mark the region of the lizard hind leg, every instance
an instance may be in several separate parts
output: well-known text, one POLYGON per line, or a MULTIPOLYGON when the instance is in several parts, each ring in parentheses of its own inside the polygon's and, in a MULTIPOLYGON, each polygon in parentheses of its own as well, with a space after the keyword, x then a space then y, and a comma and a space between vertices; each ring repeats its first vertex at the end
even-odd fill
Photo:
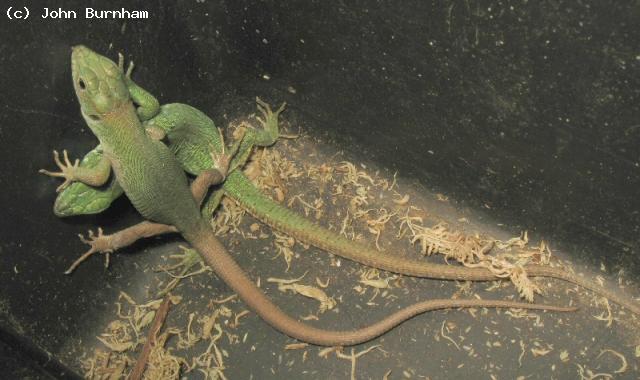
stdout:
POLYGON ((102 228, 98 227, 98 231, 97 235, 90 229, 88 233, 88 239, 81 234, 77 235, 83 243, 90 245, 90 249, 73 262, 71 266, 65 271, 65 274, 70 274, 83 262, 95 253, 105 253, 105 267, 108 267, 109 259, 109 254, 113 252, 114 250, 110 241, 110 236, 104 236, 102 228))
MULTIPOLYGON (((119 249, 130 245, 140 239, 178 231, 175 227, 169 225, 145 221, 109 235, 105 235, 102 229, 98 228, 97 234, 90 230, 87 238, 80 234, 79 237, 82 242, 87 244, 91 247, 86 252, 73 262, 71 266, 65 271, 65 274, 70 274, 83 262, 96 253, 102 253, 106 255, 106 261, 105 266, 108 266, 109 258, 109 254, 114 252, 119 249)), ((218 183, 223 180, 226 173, 221 172, 226 170, 216 167, 202 172, 191 184, 191 191, 194 198, 198 204, 201 204, 210 186, 218 183)), ((229 159, 226 159, 226 163, 227 167, 229 159)))
POLYGON ((258 110, 263 114, 263 118, 257 117, 260 123, 264 126, 275 124, 277 127, 277 120, 280 113, 284 110, 286 106, 286 102, 283 102, 279 108, 275 112, 271 109, 270 105, 258 97, 256 97, 256 101, 258 110))
POLYGON ((283 102, 277 110, 273 111, 268 103, 264 102, 258 97, 256 97, 257 109, 262 115, 262 117, 258 116, 256 118, 263 128, 263 131, 253 131, 256 135, 254 139, 254 144, 261 146, 270 146, 277 140, 280 135, 279 130, 278 119, 279 115, 283 112, 286 106, 286 102, 283 102))
POLYGON ((145 221, 112 234, 107 235, 103 234, 103 230, 99 227, 97 234, 90 230, 87 239, 80 233, 79 237, 82 242, 87 244, 91 247, 86 252, 73 262, 71 266, 65 271, 65 274, 70 274, 83 262, 96 253, 102 253, 106 255, 106 259, 105 266, 108 266, 109 260, 109 254, 114 252, 119 249, 130 245, 142 238, 155 236, 171 232, 177 232, 175 227, 168 225, 145 221))

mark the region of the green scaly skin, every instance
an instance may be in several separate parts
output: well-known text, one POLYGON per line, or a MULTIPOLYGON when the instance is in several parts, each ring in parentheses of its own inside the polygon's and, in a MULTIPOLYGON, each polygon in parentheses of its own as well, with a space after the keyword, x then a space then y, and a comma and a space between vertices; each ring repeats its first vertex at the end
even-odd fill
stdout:
MULTIPOLYGON (((203 165, 214 164, 209 153, 211 149, 217 152, 223 152, 223 142, 212 120, 202 112, 186 104, 176 103, 157 106, 157 100, 130 80, 127 80, 127 85, 136 104, 140 104, 138 111, 143 109, 148 118, 143 119, 143 126, 147 129, 162 131, 169 147, 186 172, 196 176, 203 171, 203 165)), ((123 194, 123 190, 113 178, 108 185, 98 188, 89 186, 83 183, 76 182, 65 188, 58 196, 54 205, 54 213, 60 217, 99 213, 108 208, 113 201, 123 194)), ((242 137, 230 150, 235 153, 230 165, 233 168, 240 168, 244 165, 251 153, 254 146, 269 146, 276 142, 279 135, 277 119, 284 106, 273 112, 268 105, 258 99, 259 109, 263 114, 264 129, 259 130, 253 129, 246 130, 242 137)), ((218 188, 207 199, 203 207, 203 215, 211 216, 219 204, 224 192, 218 188)), ((86 154, 79 167, 93 168, 99 160, 101 153, 100 146, 86 154)))
MULTIPOLYGON (((108 183, 98 188, 86 184, 81 182, 75 182, 66 187, 60 192, 55 201, 53 209, 56 216, 61 217, 86 214, 92 214, 101 212, 107 209, 113 201, 123 194, 123 190, 113 176, 108 183)), ((91 169, 96 167, 102 157, 102 153, 100 145, 85 155, 80 163, 80 167, 91 169)))
MULTIPOLYGON (((230 173, 220 189, 213 192, 203 208, 203 215, 210 216, 218 205, 223 195, 229 196, 260 221, 303 242, 365 265, 405 275, 446 280, 490 281, 501 279, 485 268, 470 268, 424 262, 377 251, 370 246, 351 241, 325 228, 282 206, 259 191, 243 173, 237 170, 230 173)), ((197 109, 183 104, 169 104, 161 107, 159 113, 150 111, 159 104, 154 97, 134 84, 127 75, 129 90, 137 96, 136 103, 142 104, 147 116, 145 126, 162 129, 167 135, 168 145, 186 171, 196 176, 214 164, 208 152, 208 146, 221 153, 223 144, 212 120, 197 109)), ((536 265, 530 265, 524 268, 529 276, 555 278, 576 284, 599 294, 639 315, 640 307, 629 297, 617 291, 613 292, 587 279, 572 274, 562 269, 536 265)), ((279 136, 277 119, 282 107, 274 113, 265 104, 259 103, 264 117, 262 130, 250 130, 241 141, 237 154, 232 163, 232 167, 241 167, 249 156, 254 145, 271 146, 279 136)), ((97 205, 105 205, 106 195, 96 193, 97 205)), ((83 187, 85 204, 91 197, 83 187)), ((111 191, 110 196, 116 196, 117 192, 111 191)), ((65 199, 65 192, 58 199, 65 199)), ((73 201, 65 204, 74 205, 73 201)))
POLYGON ((75 91, 80 104, 83 117, 100 142, 102 156, 95 172, 71 164, 65 155, 66 165, 56 161, 62 172, 58 173, 43 171, 47 175, 65 178, 65 183, 81 178, 95 186, 106 183, 110 170, 114 173, 116 179, 135 208, 148 221, 109 236, 95 236, 88 242, 94 249, 96 244, 102 245, 100 250, 108 249, 108 244, 113 242, 115 236, 127 238, 129 243, 138 238, 152 236, 153 233, 178 232, 201 254, 207 263, 239 296, 242 300, 264 320, 278 330, 299 340, 320 345, 353 345, 375 338, 402 322, 418 314, 430 310, 457 307, 507 307, 569 311, 576 309, 502 301, 480 300, 433 300, 411 305, 368 327, 347 331, 330 331, 311 327, 292 318, 276 307, 246 275, 212 233, 207 219, 201 216, 199 205, 194 197, 200 197, 204 188, 222 179, 226 169, 220 170, 218 161, 195 179, 190 191, 187 177, 173 152, 160 142, 148 135, 139 118, 149 116, 151 112, 136 110, 127 84, 128 77, 119 65, 83 46, 75 46, 72 52, 72 73, 75 91))

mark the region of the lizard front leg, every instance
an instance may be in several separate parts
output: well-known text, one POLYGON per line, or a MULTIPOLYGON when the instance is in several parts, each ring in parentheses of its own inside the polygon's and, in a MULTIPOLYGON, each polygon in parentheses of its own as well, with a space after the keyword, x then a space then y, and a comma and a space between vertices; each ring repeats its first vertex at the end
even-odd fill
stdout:
MULTIPOLYGON (((252 129, 243 128, 239 130, 238 134, 234 136, 236 140, 231 149, 231 155, 233 158, 229 172, 243 167, 251 154, 254 146, 266 147, 274 144, 280 135, 279 133, 278 118, 280 113, 284 110, 286 103, 284 103, 274 112, 268 104, 264 102, 259 98, 255 98, 262 117, 256 117, 263 127, 262 129, 252 129)), ((202 215, 206 217, 211 217, 216 209, 219 205, 225 193, 224 189, 217 189, 208 198, 202 207, 202 215)), ((222 135, 220 135, 220 141, 222 141, 222 135)), ((221 144, 224 150, 224 143, 221 144)))
POLYGON ((234 148, 239 152, 235 157, 232 163, 233 168, 243 167, 252 152, 254 146, 265 147, 273 145, 280 136, 279 129, 278 118, 280 114, 286 106, 286 103, 282 103, 280 107, 274 111, 271 109, 270 105, 258 98, 256 98, 257 107, 262 116, 255 117, 262 126, 262 129, 246 128, 240 129, 235 137, 238 147, 234 148))
POLYGON ((63 149, 64 163, 60 160, 58 150, 53 150, 54 160, 61 172, 52 172, 41 168, 39 172, 48 176, 64 178, 64 182, 56 189, 56 193, 62 191, 72 183, 76 181, 92 186, 100 186, 106 183, 109 177, 111 169, 111 165, 109 161, 106 157, 102 156, 96 166, 91 168, 83 167, 79 167, 80 160, 76 159, 73 164, 70 162, 67 151, 63 149))
MULTIPOLYGON (((99 187, 93 187, 81 182, 75 182, 60 192, 56 198, 53 209, 56 216, 61 217, 66 217, 74 215, 91 214, 96 214, 101 212, 108 208, 114 200, 123 194, 123 190, 120 186, 115 176, 110 176, 108 183, 99 187)), ((85 168, 90 169, 100 165, 103 155, 99 145, 86 154, 80 162, 80 168, 85 168)))
POLYGON ((146 121, 151 119, 159 113, 160 109, 159 101, 150 93, 139 86, 131 79, 131 75, 134 68, 134 64, 131 60, 125 73, 124 68, 124 57, 120 52, 119 54, 118 68, 123 72, 125 84, 133 101, 136 106, 136 112, 141 121, 146 121))

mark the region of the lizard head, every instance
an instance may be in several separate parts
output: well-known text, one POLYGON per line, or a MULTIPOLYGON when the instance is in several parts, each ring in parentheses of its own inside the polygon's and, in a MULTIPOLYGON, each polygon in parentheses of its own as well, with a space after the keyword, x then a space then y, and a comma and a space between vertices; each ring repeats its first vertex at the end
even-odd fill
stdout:
POLYGON ((91 129, 97 132, 102 120, 108 117, 110 113, 118 109, 123 105, 130 102, 130 96, 127 89, 122 68, 111 60, 98 54, 83 45, 73 46, 71 59, 72 67, 72 74, 75 92, 78 98, 83 116, 91 129))

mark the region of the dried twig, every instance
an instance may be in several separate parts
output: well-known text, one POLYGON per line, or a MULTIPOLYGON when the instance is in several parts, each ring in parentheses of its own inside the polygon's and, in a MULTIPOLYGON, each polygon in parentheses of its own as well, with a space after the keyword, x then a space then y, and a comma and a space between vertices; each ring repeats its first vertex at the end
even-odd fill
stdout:
POLYGON ((166 295, 161 305, 157 311, 152 325, 148 333, 148 337, 128 380, 140 380, 144 372, 150 354, 153 347, 156 343, 157 335, 162 327, 168 313, 171 299, 170 295, 166 295))

